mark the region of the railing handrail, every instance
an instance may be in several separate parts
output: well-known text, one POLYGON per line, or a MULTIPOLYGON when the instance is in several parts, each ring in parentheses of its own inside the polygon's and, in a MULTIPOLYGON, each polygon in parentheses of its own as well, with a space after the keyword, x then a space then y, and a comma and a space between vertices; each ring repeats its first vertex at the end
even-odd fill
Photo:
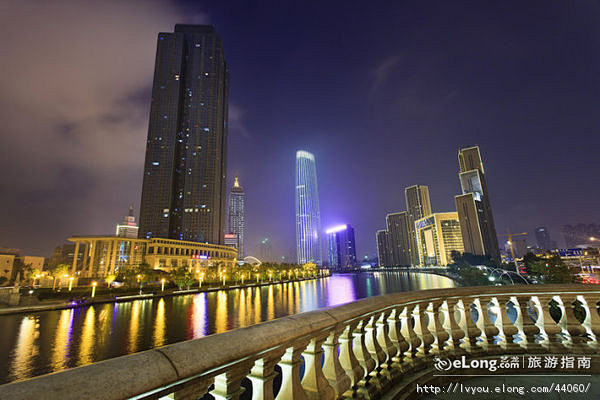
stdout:
POLYGON ((313 337, 320 331, 328 331, 375 313, 400 306, 425 301, 445 300, 457 298, 529 295, 535 296, 543 294, 547 296, 596 292, 600 294, 600 289, 592 285, 516 285, 491 287, 470 287, 416 291, 391 294, 363 299, 351 303, 288 316, 246 327, 128 355, 0 386, 0 399, 35 399, 46 398, 52 392, 52 398, 71 399, 120 399, 134 397, 190 379, 195 379, 204 375, 216 375, 233 363, 237 363, 249 357, 256 360, 256 356, 278 347, 285 347, 306 337, 313 337))

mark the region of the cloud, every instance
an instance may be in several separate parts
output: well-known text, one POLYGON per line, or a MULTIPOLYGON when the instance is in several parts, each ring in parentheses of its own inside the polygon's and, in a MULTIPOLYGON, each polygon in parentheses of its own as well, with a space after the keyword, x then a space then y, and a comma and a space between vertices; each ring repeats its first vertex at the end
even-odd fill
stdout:
MULTIPOLYGON (((88 208, 100 205, 116 191, 133 187, 130 198, 138 193, 142 181, 131 181, 131 175, 138 174, 141 179, 157 35, 159 31, 172 31, 175 23, 206 23, 204 15, 184 16, 182 11, 171 2, 152 0, 57 1, 31 0, 22 2, 2 2, 0 6, 0 52, 2 59, 0 66, 0 138, 0 188, 3 193, 0 203, 3 209, 18 209, 17 202, 33 189, 49 194, 57 209, 66 208, 78 189, 74 188, 63 196, 56 196, 55 188, 65 189, 64 179, 87 186, 88 208)), ((10 232, 10 225, 3 228, 10 232)))
POLYGON ((370 92, 372 96, 375 91, 385 83, 389 76, 392 72, 399 64, 401 60, 400 55, 392 55, 383 60, 372 72, 372 82, 370 92))
POLYGON ((238 105, 232 104, 230 103, 228 107, 228 121, 230 129, 229 134, 241 135, 244 139, 250 139, 252 136, 245 122, 245 118, 246 111, 238 105))

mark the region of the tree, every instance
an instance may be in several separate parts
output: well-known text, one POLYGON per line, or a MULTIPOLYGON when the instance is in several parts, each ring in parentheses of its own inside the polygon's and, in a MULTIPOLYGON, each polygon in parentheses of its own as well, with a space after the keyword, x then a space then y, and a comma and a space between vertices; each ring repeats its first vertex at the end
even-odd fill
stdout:
POLYGON ((489 277, 482 271, 476 267, 471 266, 465 267, 467 266, 459 268, 458 273, 459 277, 459 281, 462 286, 485 286, 490 284, 489 277))
POLYGON ((68 275, 69 269, 69 265, 67 264, 59 264, 52 269, 51 268, 50 273, 53 278, 53 290, 55 289, 56 279, 68 275))
POLYGON ((180 291, 184 286, 189 288, 194 281, 193 275, 189 272, 188 268, 184 266, 181 266, 171 272, 171 275, 175 283, 179 287, 180 291))
POLYGON ((558 254, 553 254, 549 259, 538 259, 535 261, 530 261, 526 266, 528 269, 528 274, 539 281, 545 283, 573 283, 577 281, 577 269, 568 265, 562 260, 558 254))

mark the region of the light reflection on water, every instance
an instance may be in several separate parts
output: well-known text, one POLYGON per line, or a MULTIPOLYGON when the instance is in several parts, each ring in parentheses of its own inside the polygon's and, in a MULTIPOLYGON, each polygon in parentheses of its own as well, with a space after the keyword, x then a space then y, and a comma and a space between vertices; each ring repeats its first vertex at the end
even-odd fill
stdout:
POLYGON ((80 309, 59 310, 17 315, 0 316, 0 383, 16 380, 86 364, 101 360, 246 326, 292 314, 345 303, 361 298, 395 292, 455 286, 450 279, 434 275, 392 272, 384 273, 341 274, 322 279, 288 283, 259 287, 137 301, 113 304, 100 304, 80 309))

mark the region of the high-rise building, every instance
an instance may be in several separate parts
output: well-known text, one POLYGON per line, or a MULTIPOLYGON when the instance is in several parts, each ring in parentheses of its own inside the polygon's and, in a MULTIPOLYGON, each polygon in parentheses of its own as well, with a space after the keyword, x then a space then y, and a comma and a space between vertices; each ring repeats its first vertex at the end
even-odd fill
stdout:
POLYGON ((161 32, 158 36, 154 80, 153 84, 141 201, 139 238, 165 238, 218 244, 222 244, 225 225, 227 121, 228 109, 228 73, 221 41, 213 26, 199 25, 176 25, 173 33, 161 32))
POLYGON ((238 178, 236 175, 233 187, 231 189, 229 198, 228 225, 229 233, 237 235, 238 242, 239 258, 242 259, 245 255, 244 238, 245 240, 245 194, 243 189, 239 184, 238 178))
POLYGON ((458 156, 460 169, 459 176, 462 194, 455 196, 455 201, 463 237, 464 252, 476 255, 488 256, 494 260, 500 260, 499 246, 493 218, 483 164, 479 148, 476 146, 459 150, 458 156))
POLYGON ((428 187, 423 185, 413 185, 405 189, 406 204, 409 222, 410 246, 410 253, 411 259, 410 264, 415 265, 419 264, 417 239, 415 229, 415 222, 418 220, 428 216, 432 213, 428 187))
POLYGON ((451 255, 452 251, 457 251, 461 253, 464 251, 460 225, 457 212, 447 212, 445 213, 435 213, 429 216, 416 221, 415 226, 417 237, 420 262, 420 265, 426 266, 430 265, 445 266, 453 262, 451 255))
POLYGON ((261 240, 260 247, 260 260, 264 262, 267 261, 273 261, 273 258, 271 240, 268 238, 264 238, 261 240))
POLYGON ((139 228, 135 220, 133 205, 130 205, 129 208, 128 215, 124 217, 122 224, 117 224, 116 229, 116 236, 121 237, 134 238, 138 238, 138 232, 139 228))
POLYGON ((308 262, 313 262, 318 265, 322 265, 321 241, 320 226, 320 213, 317 180, 315 157, 311 152, 300 150, 296 152, 295 179, 295 192, 297 259, 298 264, 304 264, 308 262))
POLYGON ((556 242, 551 239, 550 233, 547 227, 543 226, 535 228, 535 236, 537 244, 540 249, 547 250, 553 250, 557 248, 556 242))
POLYGON ((389 234, 387 230, 378 230, 376 233, 377 250, 378 262, 379 267, 393 266, 389 241, 389 234))
POLYGON ((345 269, 357 266, 356 251, 354 229, 348 224, 346 224, 330 228, 326 231, 328 246, 328 267, 335 269, 345 269))
POLYGON ((392 266, 408 266, 413 264, 411 240, 410 219, 408 212, 404 211, 402 212, 394 213, 386 215, 387 237, 389 250, 389 256, 388 263, 392 266))

